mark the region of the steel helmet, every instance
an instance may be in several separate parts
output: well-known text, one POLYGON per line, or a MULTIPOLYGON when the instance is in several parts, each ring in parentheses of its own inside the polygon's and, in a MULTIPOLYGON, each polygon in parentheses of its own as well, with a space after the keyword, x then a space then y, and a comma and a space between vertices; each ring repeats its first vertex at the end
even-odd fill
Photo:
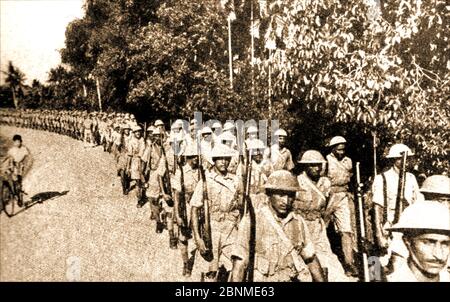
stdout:
POLYGON ((248 127, 247 132, 247 134, 253 133, 257 133, 258 131, 257 127, 253 126, 249 126, 251 127, 248 127))
POLYGON ((155 127, 160 126, 164 126, 164 123, 160 120, 159 119, 155 121, 154 125, 155 127))
POLYGON ((219 129, 220 128, 221 130, 222 126, 220 122, 214 122, 211 128, 214 129, 219 129))
POLYGON ((210 127, 206 126, 202 128, 201 132, 202 136, 204 134, 212 134, 212 131, 210 127))
POLYGON ((147 128, 147 132, 153 132, 155 129, 156 128, 152 125, 151 125, 147 128))
POLYGON ((138 125, 133 125, 132 130, 134 132, 142 131, 142 128, 138 125))
POLYGON ((340 136, 336 136, 332 138, 329 143, 328 146, 331 147, 336 145, 343 144, 347 143, 346 139, 344 137, 340 136))
POLYGON ((123 123, 121 126, 121 127, 123 130, 128 129, 132 130, 130 129, 132 129, 131 125, 127 123, 123 123))
POLYGON ((398 223, 389 228, 390 231, 402 232, 414 230, 423 230, 436 231, 440 233, 443 232, 450 235, 450 211, 448 206, 443 203, 435 201, 416 201, 415 203, 405 208, 401 215, 398 223))
POLYGON ((427 193, 439 195, 446 196, 450 197, 450 178, 444 175, 432 175, 425 179, 420 190, 421 192, 426 194, 427 193))
POLYGON ((183 122, 179 119, 177 120, 171 125, 171 129, 181 129, 183 126, 183 122))
POLYGON ((234 124, 232 122, 226 121, 228 122, 225 122, 223 129, 223 131, 229 131, 235 128, 234 124))
POLYGON ((252 139, 254 140, 250 140, 247 144, 247 149, 250 150, 265 149, 266 147, 264 143, 261 140, 257 139, 252 139))
POLYGON ((186 156, 187 157, 197 156, 199 155, 198 148, 197 144, 193 143, 191 143, 187 145, 182 155, 186 156))
POLYGON ((234 141, 235 139, 235 137, 229 132, 224 132, 219 135, 217 140, 220 142, 227 141, 234 141))
POLYGON ((309 150, 305 152, 297 162, 301 164, 322 164, 327 163, 327 162, 323 156, 319 151, 313 150, 309 150))
POLYGON ((160 129, 156 127, 156 129, 155 127, 152 133, 152 135, 161 135, 162 133, 160 129))
POLYGON ((222 144, 219 143, 214 146, 211 152, 211 157, 212 159, 216 158, 225 157, 232 157, 236 155, 237 155, 237 151, 234 150, 226 145, 222 144))
POLYGON ((265 189, 266 191, 270 190, 295 192, 299 190, 300 188, 298 182, 296 178, 293 174, 288 171, 284 170, 277 170, 272 173, 269 177, 267 182, 265 185, 265 189))
POLYGON ((410 148, 407 146, 403 144, 394 144, 389 150, 388 155, 387 154, 386 158, 398 158, 402 157, 402 153, 405 152, 407 153, 407 156, 412 156, 414 155, 410 148))
POLYGON ((275 131, 274 136, 287 136, 287 132, 286 131, 282 129, 279 129, 275 131))

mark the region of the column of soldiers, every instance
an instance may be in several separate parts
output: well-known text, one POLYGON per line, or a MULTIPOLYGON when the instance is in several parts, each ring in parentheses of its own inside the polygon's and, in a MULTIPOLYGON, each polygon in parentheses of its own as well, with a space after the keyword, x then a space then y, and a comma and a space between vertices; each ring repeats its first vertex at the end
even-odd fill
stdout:
MULTIPOLYGON (((167 131, 161 119, 142 129, 131 114, 70 111, 0 111, 0 123, 60 133, 99 146, 114 156, 124 195, 128 195, 134 182, 138 209, 149 203, 156 233, 161 234, 167 229, 170 249, 180 249, 183 266, 181 270, 182 276, 190 276, 194 270, 201 272, 200 279, 206 281, 356 281, 367 268, 363 266, 359 255, 363 252, 373 254, 358 227, 353 162, 346 154, 346 138, 339 136, 333 137, 327 145, 329 152, 325 157, 317 150, 307 150, 294 159, 287 145, 288 133, 280 128, 274 134, 273 143, 268 147, 258 136, 257 126, 247 127, 245 140, 239 138, 235 124, 228 120, 223 126, 219 121, 209 125, 176 120, 167 131), (341 260, 333 251, 326 231, 331 226, 340 237, 341 260)), ((442 174, 428 177, 420 190, 413 173, 405 173, 402 183, 402 161, 413 154, 406 145, 396 144, 391 147, 386 157, 390 162, 389 169, 376 176, 364 205, 374 209, 373 229, 374 241, 382 267, 380 281, 449 281, 450 217, 449 211, 450 179, 442 174), (399 193, 404 207, 397 218, 399 193)))

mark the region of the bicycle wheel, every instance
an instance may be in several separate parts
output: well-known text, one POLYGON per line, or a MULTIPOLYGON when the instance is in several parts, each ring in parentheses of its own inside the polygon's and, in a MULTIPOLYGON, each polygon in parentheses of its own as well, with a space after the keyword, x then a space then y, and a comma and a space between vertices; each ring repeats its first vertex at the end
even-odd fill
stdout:
POLYGON ((1 198, 2 200, 3 210, 8 217, 12 217, 14 215, 15 205, 15 198, 14 198, 12 190, 8 182, 4 181, 2 183, 2 194, 1 198))

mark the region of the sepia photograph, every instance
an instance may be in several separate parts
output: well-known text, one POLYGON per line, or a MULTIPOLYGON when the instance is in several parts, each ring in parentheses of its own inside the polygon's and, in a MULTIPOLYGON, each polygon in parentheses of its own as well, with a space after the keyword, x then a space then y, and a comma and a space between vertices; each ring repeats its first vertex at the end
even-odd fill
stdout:
POLYGON ((281 292, 269 284, 293 282, 450 282, 450 2, 441 0, 0 0, 0 282, 177 282, 174 297, 247 296, 276 296, 281 292), (224 286, 214 291, 205 283, 216 282, 224 286))

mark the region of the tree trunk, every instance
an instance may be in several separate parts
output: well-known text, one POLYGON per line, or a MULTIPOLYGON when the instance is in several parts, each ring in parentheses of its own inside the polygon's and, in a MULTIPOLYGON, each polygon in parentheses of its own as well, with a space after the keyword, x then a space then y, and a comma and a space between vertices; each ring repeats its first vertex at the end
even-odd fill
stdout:
POLYGON ((18 104, 16 96, 14 87, 11 87, 12 94, 13 100, 13 102, 15 109, 18 109, 18 104))

